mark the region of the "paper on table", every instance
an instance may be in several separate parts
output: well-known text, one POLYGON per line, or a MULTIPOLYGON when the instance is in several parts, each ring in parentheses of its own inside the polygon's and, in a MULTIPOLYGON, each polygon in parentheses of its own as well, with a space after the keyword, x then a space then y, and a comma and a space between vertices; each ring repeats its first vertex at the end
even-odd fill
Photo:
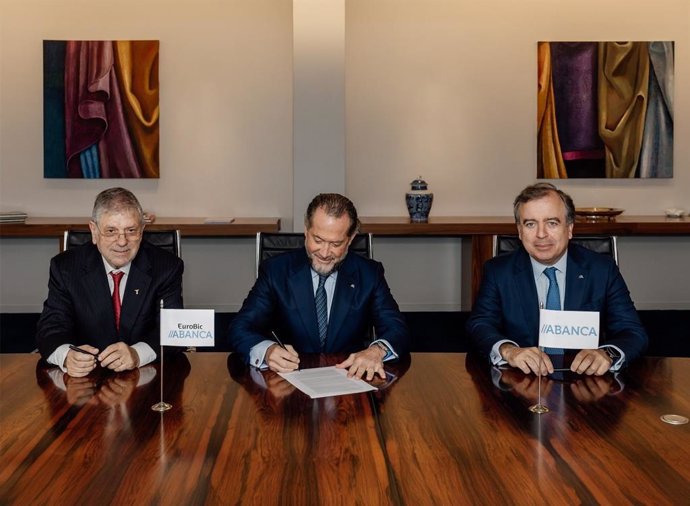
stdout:
POLYGON ((325 367, 305 369, 286 373, 279 373, 279 375, 303 392, 313 398, 341 395, 377 390, 378 389, 362 380, 351 378, 347 378, 347 369, 338 369, 334 366, 329 367, 325 367))

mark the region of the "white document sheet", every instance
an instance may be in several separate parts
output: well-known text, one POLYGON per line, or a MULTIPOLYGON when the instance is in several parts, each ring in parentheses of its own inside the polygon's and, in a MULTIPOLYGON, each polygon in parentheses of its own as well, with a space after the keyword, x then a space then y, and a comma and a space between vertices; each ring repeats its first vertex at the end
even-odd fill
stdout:
POLYGON ((360 379, 348 378, 346 369, 338 369, 334 366, 329 367, 312 368, 286 373, 277 373, 282 377, 303 392, 313 398, 359 393, 368 391, 377 390, 377 388, 360 379))

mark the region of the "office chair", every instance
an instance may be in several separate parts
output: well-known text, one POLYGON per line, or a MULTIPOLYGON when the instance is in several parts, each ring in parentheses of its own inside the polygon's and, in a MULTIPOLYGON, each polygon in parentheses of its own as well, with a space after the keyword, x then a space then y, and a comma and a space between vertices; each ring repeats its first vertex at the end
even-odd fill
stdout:
MULTIPOLYGON (((143 240, 150 244, 161 248, 181 258, 181 236, 180 231, 176 229, 170 230, 144 230, 143 240)), ((65 230, 63 240, 63 251, 91 242, 91 233, 87 230, 65 230)))
MULTIPOLYGON (((596 252, 611 256, 616 264, 618 264, 617 236, 574 236, 571 240, 574 243, 596 252)), ((516 250, 521 246, 521 242, 518 236, 514 235, 494 235, 493 240, 493 255, 494 257, 506 254, 516 250)))
MULTIPOLYGON (((256 239, 256 274, 257 278, 260 264, 268 258, 291 250, 304 247, 305 238, 303 233, 272 233, 258 232, 256 239)), ((350 246, 348 251, 362 256, 366 258, 373 258, 372 236, 369 234, 357 234, 350 246)))

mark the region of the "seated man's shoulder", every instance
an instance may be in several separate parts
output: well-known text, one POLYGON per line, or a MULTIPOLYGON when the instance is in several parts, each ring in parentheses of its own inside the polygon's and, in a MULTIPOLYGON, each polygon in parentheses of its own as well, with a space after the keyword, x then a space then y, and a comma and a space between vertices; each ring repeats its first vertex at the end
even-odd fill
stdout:
POLYGON ((579 260, 584 260, 592 264, 604 266, 612 266, 616 264, 613 257, 608 254, 597 252, 578 244, 571 242, 568 249, 568 254, 579 260))
POLYGON ((142 255, 148 258, 152 265, 167 268, 179 264, 183 264, 183 260, 176 255, 160 247, 143 242, 142 242, 137 256, 142 255))
POLYGON ((517 262, 528 260, 528 256, 526 252, 522 247, 511 252, 494 257, 486 261, 485 268, 489 269, 500 270, 511 268, 517 262))
POLYGON ((261 263, 262 267, 269 270, 276 269, 280 269, 301 261, 306 258, 306 251, 302 248, 296 248, 291 250, 271 255, 264 259, 261 263))
POLYGON ((355 253, 349 253, 347 258, 351 258, 353 262, 357 264, 359 268, 375 271, 384 266, 383 265, 382 262, 372 259, 366 257, 362 255, 355 253))
POLYGON ((86 260, 93 255, 96 259, 99 254, 95 245, 89 242, 66 250, 53 257, 53 261, 60 267, 66 268, 83 265, 86 260))

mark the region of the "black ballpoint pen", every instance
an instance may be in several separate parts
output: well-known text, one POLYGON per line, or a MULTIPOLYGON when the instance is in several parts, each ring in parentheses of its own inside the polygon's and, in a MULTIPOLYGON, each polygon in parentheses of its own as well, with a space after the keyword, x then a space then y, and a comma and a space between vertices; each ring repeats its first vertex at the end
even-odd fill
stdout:
MULTIPOLYGON (((288 351, 286 347, 282 342, 275 332, 272 330, 271 329, 271 334, 278 345, 285 350, 288 351)), ((299 364, 297 369, 299 372, 300 368, 300 367, 299 364)))
POLYGON ((85 354, 90 355, 96 358, 98 357, 98 354, 88 351, 73 345, 69 345, 69 348, 72 350, 85 354))

